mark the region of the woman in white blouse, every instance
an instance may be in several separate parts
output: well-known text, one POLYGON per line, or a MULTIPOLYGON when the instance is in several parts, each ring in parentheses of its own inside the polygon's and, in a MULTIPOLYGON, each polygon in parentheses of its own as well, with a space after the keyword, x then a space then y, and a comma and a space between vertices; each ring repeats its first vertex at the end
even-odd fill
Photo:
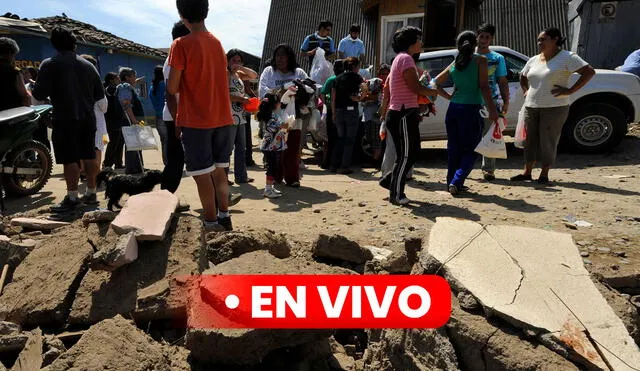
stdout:
POLYGON ((595 73, 594 69, 576 54, 563 50, 562 46, 566 40, 558 28, 550 28, 540 33, 537 40, 540 54, 531 58, 522 71, 520 81, 525 96, 524 113, 527 134, 524 154, 525 160, 525 168, 523 173, 511 178, 512 181, 532 181, 532 170, 537 161, 541 163, 541 172, 537 181, 541 184, 547 184, 549 180, 548 174, 551 167, 556 161, 557 149, 563 126, 569 115, 570 96, 586 85, 595 73), (577 73, 581 76, 573 86, 568 86, 570 77, 573 73, 577 73))

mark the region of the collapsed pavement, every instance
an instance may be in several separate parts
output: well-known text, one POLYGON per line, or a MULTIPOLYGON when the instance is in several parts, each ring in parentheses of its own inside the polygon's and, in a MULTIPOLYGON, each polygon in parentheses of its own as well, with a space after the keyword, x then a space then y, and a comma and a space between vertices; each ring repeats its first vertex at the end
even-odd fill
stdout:
MULTIPOLYGON (((537 242, 518 237, 521 246, 532 246, 527 255, 492 261, 501 269, 490 269, 478 259, 493 259, 495 253, 504 253, 487 234, 504 228, 440 218, 428 235, 411 234, 401 242, 380 247, 360 245, 341 235, 320 235, 310 244, 297 244, 286 235, 267 230, 253 230, 205 234, 198 218, 175 212, 177 201, 164 191, 140 195, 118 215, 107 212, 90 214, 75 222, 52 225, 45 221, 23 220, 6 227, 12 236, 0 239, 0 263, 10 265, 12 272, 0 297, 0 329, 0 369, 89 370, 115 369, 194 370, 216 368, 231 370, 285 369, 346 370, 574 370, 611 364, 613 369, 628 369, 599 346, 610 338, 600 338, 601 331, 615 331, 611 345, 618 356, 635 357, 630 352, 638 349, 630 334, 638 341, 640 317, 627 298, 603 285, 591 282, 569 237, 558 234, 547 239, 540 237, 544 231, 528 230, 536 234, 537 242), (196 311, 209 308, 199 295, 180 295, 186 291, 203 289, 188 278, 201 274, 443 274, 452 284, 452 312, 450 321, 442 329, 272 330, 190 328, 196 311), (565 307, 554 303, 554 310, 563 312, 565 317, 546 318, 534 305, 513 313, 508 307, 540 294, 527 279, 543 276, 549 279, 559 272, 579 280, 576 298, 596 298, 588 302, 604 316, 585 320, 582 308, 574 309, 586 326, 572 322, 571 331, 551 324, 568 322, 565 307), (543 253, 550 261, 562 255, 562 267, 528 265, 543 253), (597 354, 581 354, 568 339, 591 345, 597 354), (562 251, 545 251, 543 244, 562 241, 562 251), (162 203, 152 215, 141 212, 151 204, 162 203), (483 290, 482 282, 494 288, 502 284, 503 289, 483 290), (457 265, 467 260, 474 262, 475 266, 457 265), (45 230, 43 236, 30 231, 39 228, 45 230), (474 241, 466 244, 466 240, 480 232, 474 241), (507 277, 498 276, 502 270, 512 274, 507 277)), ((570 296, 564 301, 567 306, 575 305, 570 296)), ((563 286, 555 291, 564 298, 563 286)), ((548 304, 552 298, 545 296, 541 299, 548 304)))

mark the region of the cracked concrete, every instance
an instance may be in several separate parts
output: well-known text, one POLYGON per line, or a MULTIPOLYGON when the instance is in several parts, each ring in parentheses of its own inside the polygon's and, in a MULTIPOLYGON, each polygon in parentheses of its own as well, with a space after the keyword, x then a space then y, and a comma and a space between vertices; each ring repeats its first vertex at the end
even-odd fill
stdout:
MULTIPOLYGON (((599 292, 589 277, 570 235, 528 228, 505 226, 482 226, 474 222, 447 218, 439 218, 431 231, 428 253, 445 265, 446 273, 454 278, 485 307, 513 325, 538 332, 549 332, 558 337, 568 321, 575 321, 576 315, 586 328, 579 324, 579 329, 584 335, 588 332, 593 339, 598 350, 614 370, 629 370, 640 368, 640 350, 628 333, 623 323, 599 292)), ((591 360, 589 366, 602 363, 597 358, 591 360)))

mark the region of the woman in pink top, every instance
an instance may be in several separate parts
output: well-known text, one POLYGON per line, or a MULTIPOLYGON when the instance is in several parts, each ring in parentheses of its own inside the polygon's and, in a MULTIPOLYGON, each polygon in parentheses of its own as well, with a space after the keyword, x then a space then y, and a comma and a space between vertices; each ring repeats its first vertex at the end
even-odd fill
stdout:
POLYGON ((430 96, 437 95, 439 91, 423 87, 419 82, 418 70, 412 55, 422 52, 422 31, 415 27, 410 26, 399 29, 394 35, 392 46, 397 55, 394 59, 388 79, 388 84, 385 84, 384 97, 380 112, 381 116, 385 118, 386 129, 391 133, 397 154, 393 171, 380 180, 380 185, 390 191, 390 202, 397 205, 406 205, 411 202, 406 196, 404 191, 407 173, 413 166, 419 154, 420 146, 418 96, 430 96))

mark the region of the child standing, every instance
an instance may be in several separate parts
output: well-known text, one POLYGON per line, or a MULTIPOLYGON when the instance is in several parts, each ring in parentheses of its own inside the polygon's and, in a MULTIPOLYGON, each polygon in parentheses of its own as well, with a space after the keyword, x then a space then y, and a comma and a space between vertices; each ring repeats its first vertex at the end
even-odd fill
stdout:
POLYGON ((260 105, 257 117, 264 127, 263 136, 260 148, 264 155, 266 162, 266 184, 263 197, 272 198, 282 197, 282 193, 274 187, 275 180, 282 171, 281 162, 281 156, 283 151, 287 149, 285 131, 288 127, 287 123, 283 122, 279 114, 280 106, 280 97, 276 92, 272 91, 265 95, 260 105))

